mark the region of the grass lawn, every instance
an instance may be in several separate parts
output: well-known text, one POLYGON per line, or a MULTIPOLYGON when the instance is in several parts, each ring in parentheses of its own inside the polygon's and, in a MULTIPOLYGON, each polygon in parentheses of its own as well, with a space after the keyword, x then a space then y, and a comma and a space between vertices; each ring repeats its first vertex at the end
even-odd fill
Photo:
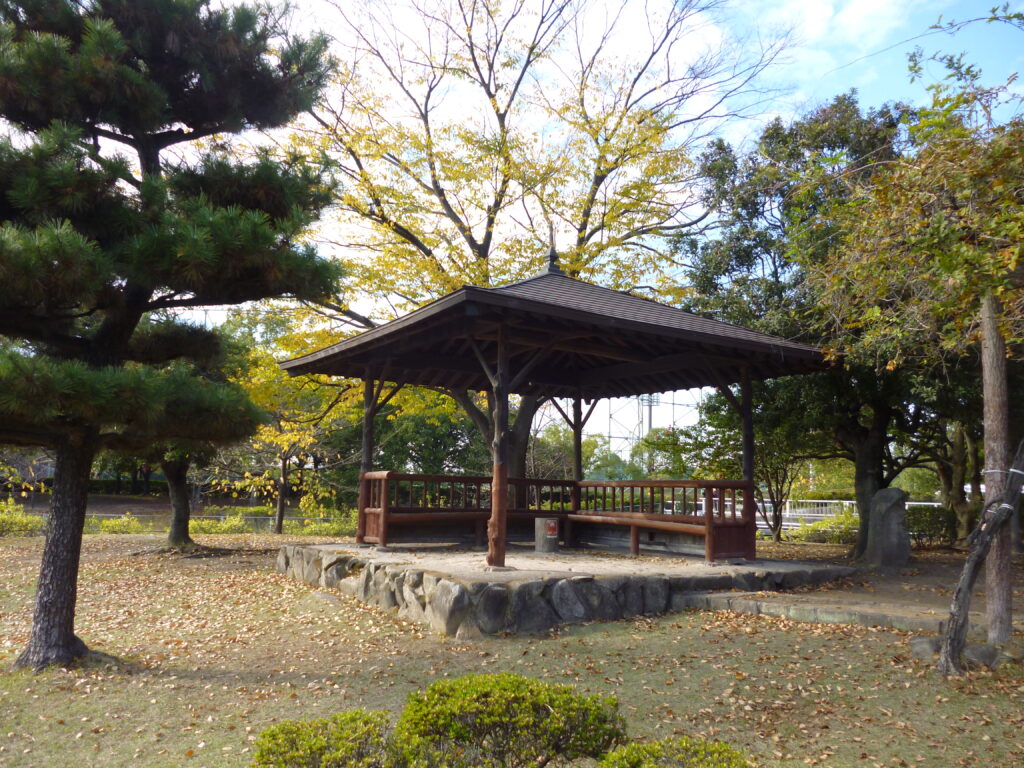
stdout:
POLYGON ((355 706, 399 710, 407 693, 445 675, 507 670, 573 684, 586 691, 616 694, 633 736, 651 738, 677 733, 719 738, 748 751, 760 766, 975 766, 1016 768, 1024 764, 1024 672, 1019 664, 945 683, 929 668, 909 657, 905 634, 726 614, 693 613, 575 627, 544 638, 507 638, 465 642, 437 637, 408 622, 340 595, 326 595, 279 576, 272 565, 282 539, 269 536, 199 537, 203 543, 232 549, 227 555, 182 557, 155 553, 160 536, 87 536, 84 545, 77 628, 89 646, 112 656, 73 670, 53 670, 37 675, 8 668, 27 638, 41 538, 0 539, 0 766, 246 766, 255 734, 280 719, 316 717, 355 706))

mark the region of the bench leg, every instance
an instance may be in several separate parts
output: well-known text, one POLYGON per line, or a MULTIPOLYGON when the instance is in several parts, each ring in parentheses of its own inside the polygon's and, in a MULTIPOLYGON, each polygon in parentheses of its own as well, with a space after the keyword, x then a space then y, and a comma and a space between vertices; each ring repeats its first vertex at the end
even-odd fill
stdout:
POLYGON ((485 545, 485 521, 479 520, 474 522, 475 540, 475 545, 479 547, 485 545))
POLYGON ((635 526, 630 526, 630 546, 632 556, 637 556, 640 554, 639 537, 639 527, 634 525, 635 526))

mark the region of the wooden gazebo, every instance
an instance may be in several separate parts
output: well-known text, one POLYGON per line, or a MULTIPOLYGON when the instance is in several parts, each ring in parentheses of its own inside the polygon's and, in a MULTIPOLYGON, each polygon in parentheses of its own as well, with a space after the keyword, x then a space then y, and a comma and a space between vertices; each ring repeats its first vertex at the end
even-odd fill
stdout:
POLYGON ((639 550, 639 530, 666 531, 703 536, 706 558, 753 557, 755 524, 753 496, 754 442, 751 414, 751 381, 820 370, 825 364, 818 348, 774 337, 565 276, 553 258, 546 273, 496 289, 467 286, 391 322, 281 365, 292 375, 315 373, 361 378, 365 383, 365 414, 358 539, 386 545, 391 527, 419 522, 453 524, 474 520, 478 533, 487 519, 488 565, 504 566, 508 518, 561 517, 568 535, 574 525, 603 524, 628 527, 634 552, 639 550), (743 481, 665 481, 585 483, 579 475, 579 443, 586 418, 583 405, 602 399, 706 386, 718 387, 741 414, 743 426, 743 481), (373 416, 398 388, 408 384, 459 391, 489 391, 493 407, 492 478, 420 477, 372 471, 373 416), (510 394, 572 399, 571 414, 563 412, 577 439, 576 478, 552 482, 508 477, 508 406, 510 394), (729 387, 740 384, 739 398, 729 387), (510 482, 515 493, 509 505, 510 482))

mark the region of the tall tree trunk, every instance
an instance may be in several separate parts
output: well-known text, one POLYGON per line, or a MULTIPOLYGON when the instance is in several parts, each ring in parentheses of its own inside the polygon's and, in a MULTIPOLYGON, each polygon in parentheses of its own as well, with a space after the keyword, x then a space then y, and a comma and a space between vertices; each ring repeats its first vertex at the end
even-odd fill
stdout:
POLYGON ((862 557, 866 548, 869 526, 871 501, 877 491, 885 487, 884 460, 889 417, 889 411, 881 407, 874 407, 870 425, 859 429, 855 435, 847 436, 846 442, 852 449, 854 456, 854 485, 859 517, 858 539, 852 555, 855 559, 862 557))
POLYGON ((966 638, 971 597, 984 560, 989 556, 997 533, 1008 526, 1009 519, 1019 509, 1021 489, 1024 484, 1024 440, 1018 447, 1012 466, 1013 472, 1006 475, 1002 497, 987 505, 976 528, 969 537, 970 549, 954 593, 950 614, 940 650, 938 670, 944 676, 963 672, 962 655, 966 638))
MULTIPOLYGON (((987 473, 985 477, 985 507, 999 500, 1006 482, 1005 471, 1009 468, 1010 450, 1009 425, 1009 401, 1005 344, 998 322, 1001 309, 999 300, 990 291, 983 297, 981 313, 982 349, 982 377, 984 420, 984 450, 987 473)), ((995 531, 991 549, 986 559, 986 609, 989 642, 995 644, 1007 643, 1012 633, 1012 548, 1011 525, 1007 524, 995 531)))
MULTIPOLYGON (((527 455, 533 419, 542 402, 540 398, 528 396, 521 398, 514 422, 509 429, 509 444, 508 473, 510 478, 521 478, 526 476, 527 455)), ((494 404, 492 395, 488 392, 488 402, 486 411, 478 407, 466 392, 449 390, 448 394, 460 405, 474 423, 486 444, 490 445, 494 438, 493 415, 494 404)))
POLYGON ((28 667, 38 670, 51 665, 66 665, 86 654, 88 650, 84 642, 74 634, 74 626, 78 573, 88 492, 88 481, 96 449, 95 436, 91 434, 68 436, 56 445, 53 488, 45 543, 41 561, 32 628, 28 645, 15 662, 16 667, 28 667))
POLYGON ((166 459, 161 462, 161 468, 167 480, 172 514, 170 528, 168 536, 168 547, 180 550, 185 550, 194 546, 194 541, 190 538, 189 529, 191 506, 187 483, 187 477, 191 462, 189 457, 174 459, 166 459))
POLYGON ((287 497, 289 486, 289 460, 283 457, 280 461, 280 473, 278 483, 278 490, 276 502, 276 511, 274 529, 274 533, 279 534, 283 534, 283 525, 286 508, 287 497))

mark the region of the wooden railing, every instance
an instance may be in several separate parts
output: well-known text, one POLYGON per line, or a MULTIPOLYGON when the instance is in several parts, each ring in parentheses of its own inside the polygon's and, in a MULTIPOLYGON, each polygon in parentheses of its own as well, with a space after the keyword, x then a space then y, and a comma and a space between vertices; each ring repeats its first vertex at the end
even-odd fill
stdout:
MULTIPOLYGON (((639 552, 639 530, 644 529, 687 533, 704 538, 706 559, 754 558, 755 511, 751 484, 740 481, 582 481, 527 479, 510 479, 509 518, 562 517, 568 530, 572 523, 597 523, 627 526, 630 530, 632 552, 639 552)), ((359 511, 357 541, 385 545, 388 540, 388 528, 391 524, 472 522, 480 544, 491 507, 491 477, 410 474, 380 471, 361 475, 363 506, 359 511)))

